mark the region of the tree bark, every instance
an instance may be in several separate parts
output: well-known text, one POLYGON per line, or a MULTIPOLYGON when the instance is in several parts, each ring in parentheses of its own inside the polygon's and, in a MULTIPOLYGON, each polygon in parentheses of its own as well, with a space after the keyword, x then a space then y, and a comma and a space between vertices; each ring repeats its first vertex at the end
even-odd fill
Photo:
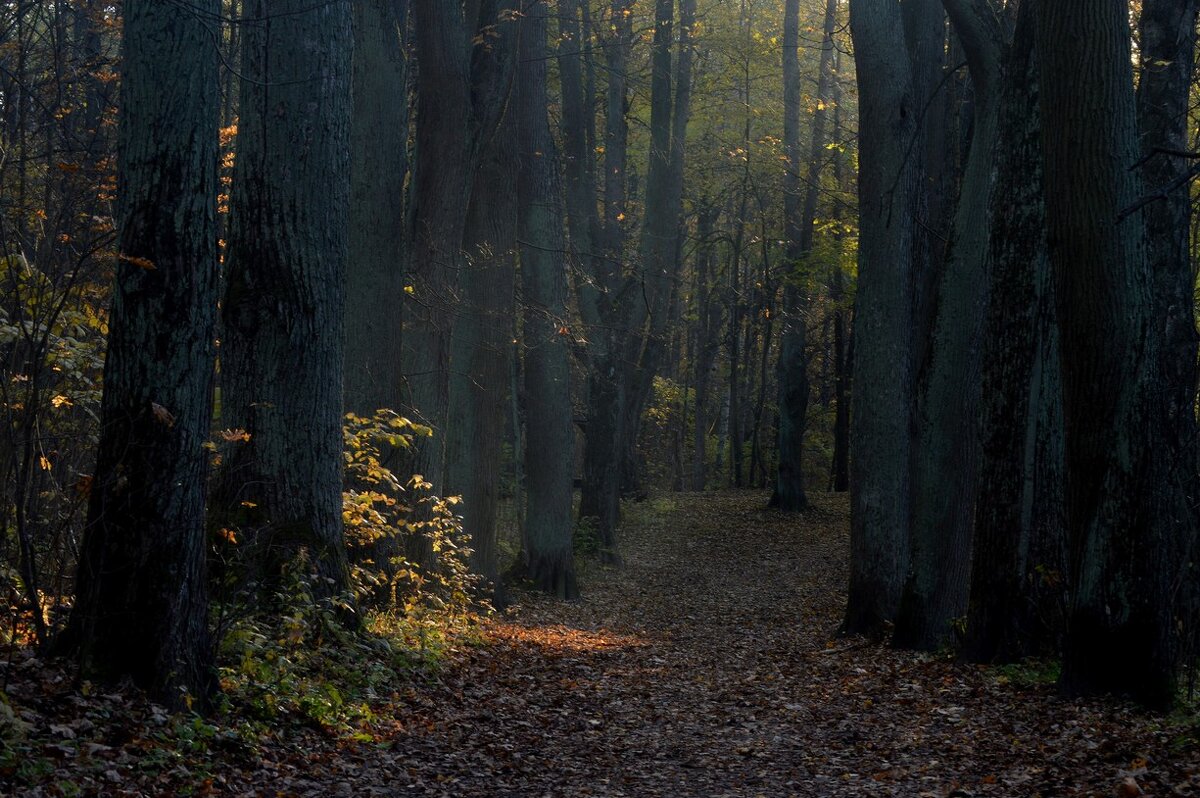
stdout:
POLYGON ((1145 208, 1149 260, 1154 283, 1156 333, 1163 341, 1170 417, 1179 440, 1188 444, 1190 462, 1196 463, 1197 340, 1195 310, 1195 267, 1188 252, 1193 203, 1185 181, 1194 161, 1179 155, 1189 150, 1189 115, 1197 36, 1197 0, 1144 0, 1140 20, 1141 75, 1138 86, 1137 101, 1141 139, 1143 186, 1148 193, 1166 192, 1160 199, 1145 208))
POLYGON ((808 505, 802 464, 809 389, 807 372, 805 304, 801 288, 804 259, 811 253, 824 156, 828 107, 832 104, 834 35, 837 21, 837 0, 827 0, 818 81, 817 106, 812 122, 804 201, 800 204, 800 68, 798 55, 800 35, 799 0, 788 0, 786 4, 783 47, 784 99, 784 142, 788 159, 785 175, 784 216, 790 274, 784 293, 784 325, 778 366, 779 450, 778 465, 771 505, 787 512, 803 511, 808 505))
POLYGON ((344 592, 348 578, 342 519, 342 419, 344 344, 344 284, 348 252, 352 36, 349 6, 341 4, 313 7, 305 0, 255 0, 246 4, 246 15, 263 21, 245 29, 241 110, 227 258, 228 282, 223 307, 225 332, 222 343, 222 426, 244 430, 250 438, 229 448, 220 481, 219 522, 239 526, 266 572, 265 591, 277 583, 282 565, 306 549, 317 577, 312 586, 318 598, 344 592))
MULTIPOLYGON (((494 607, 501 607, 506 600, 500 579, 496 522, 499 496, 501 451, 504 435, 512 318, 515 311, 515 262, 517 242, 517 210, 509 195, 518 178, 518 124, 511 90, 507 110, 495 133, 486 141, 474 179, 463 244, 466 268, 462 276, 462 307, 452 333, 449 422, 447 430, 447 492, 463 496, 459 511, 471 540, 473 572, 484 577, 494 607)), ((511 88, 515 79, 519 26, 506 14, 494 29, 486 59, 493 61, 489 67, 511 88)))
POLYGON ((524 537, 527 574, 538 589, 569 600, 579 596, 574 568, 572 506, 574 447, 566 309, 567 289, 562 202, 557 148, 549 127, 547 81, 547 0, 529 0, 523 9, 526 27, 521 39, 519 107, 521 152, 518 190, 521 248, 521 274, 524 300, 525 388, 527 435, 526 470, 530 487, 524 537))
POLYGON ((1172 703, 1179 657, 1179 627, 1194 624, 1178 603, 1187 592, 1178 590, 1195 559, 1194 467, 1181 461, 1181 443, 1173 438, 1163 358, 1167 348, 1154 321, 1154 282, 1147 250, 1143 213, 1131 210, 1140 201, 1139 152, 1127 3, 1116 0, 1044 0, 1039 10, 1037 45, 1042 61, 1042 99, 1048 231, 1062 334, 1061 356, 1066 430, 1067 510, 1072 598, 1064 652, 1062 686, 1067 693, 1126 692, 1155 707, 1172 703))
MULTIPOLYGON (((411 0, 418 67, 416 80, 417 112, 404 298, 403 368, 405 385, 405 414, 433 428, 434 436, 419 446, 411 467, 440 493, 443 487, 449 392, 451 334, 459 295, 459 275, 463 268, 462 250, 474 168, 478 121, 472 107, 471 40, 476 31, 478 3, 448 3, 443 0, 411 0)), ((418 544, 409 553, 420 561, 427 561, 430 553, 418 544)))
POLYGON ((859 280, 855 328, 851 447, 852 513, 850 583, 844 630, 849 633, 879 633, 895 615, 907 567, 911 441, 908 433, 912 402, 912 339, 913 213, 917 172, 907 158, 906 147, 916 134, 918 108, 913 96, 910 61, 904 43, 894 34, 903 27, 899 7, 888 0, 850 0, 851 28, 855 43, 860 102, 860 223, 859 280))
POLYGON ((1021 5, 1013 39, 1006 57, 994 186, 991 194, 990 295, 984 333, 980 487, 975 513, 975 542, 964 655, 977 662, 1016 661, 1039 652, 1048 639, 1048 618, 1038 611, 1051 602, 1039 600, 1039 585, 1061 580, 1064 564, 1037 541, 1048 536, 1062 542, 1061 469, 1061 422, 1059 409, 1057 337, 1053 290, 1046 245, 1038 60, 1034 40, 1037 0, 1026 0, 1021 5), (1058 466, 1039 475, 1039 464, 1048 454, 1058 466))
POLYGON ((404 284, 404 198, 408 167, 409 105, 408 67, 405 43, 409 0, 365 0, 352 4, 355 40, 351 145, 351 203, 348 270, 346 280, 346 350, 345 409, 366 417, 383 408, 399 408, 402 388, 401 357, 402 322, 399 310, 404 284))
POLYGON ((914 458, 910 569, 896 622, 894 645, 933 651, 951 640, 953 620, 965 614, 968 596, 973 524, 978 485, 981 342, 986 308, 988 279, 989 207, 998 125, 1004 41, 1000 20, 989 0, 945 0, 945 7, 967 54, 975 99, 970 152, 939 289, 931 347, 918 398, 916 453, 914 458))
MULTIPOLYGON (((126 677, 172 707, 183 709, 191 696, 204 708, 215 689, 212 643, 207 621, 205 485, 209 460, 205 447, 211 424, 215 326, 218 294, 217 219, 216 211, 219 104, 218 60, 206 21, 152 0, 126 0, 124 7, 122 93, 118 148, 119 201, 117 211, 120 254, 112 303, 98 455, 76 585, 76 597, 65 642, 76 650, 86 676, 114 680, 126 677)), ((215 17, 221 12, 218 0, 200 0, 198 10, 215 17)))

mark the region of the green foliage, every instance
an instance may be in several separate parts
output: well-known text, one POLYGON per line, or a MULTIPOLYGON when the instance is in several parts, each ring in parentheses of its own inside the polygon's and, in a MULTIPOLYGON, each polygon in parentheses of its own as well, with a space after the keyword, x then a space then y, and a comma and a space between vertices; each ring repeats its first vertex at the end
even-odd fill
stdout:
POLYGON ((1017 663, 997 666, 994 670, 998 682, 1005 685, 1010 684, 1020 689, 1046 688, 1056 684, 1061 674, 1061 663, 1057 660, 1027 659, 1017 663))
MULTIPOLYGON (((343 495, 343 515, 351 558, 351 595, 320 602, 313 587, 316 577, 305 554, 288 564, 269 611, 250 612, 244 607, 233 608, 220 643, 219 658, 224 711, 244 718, 259 733, 278 723, 294 723, 350 734, 371 720, 371 701, 389 694, 402 679, 435 667, 452 642, 470 637, 484 607, 477 600, 480 578, 469 571, 470 553, 460 519, 452 511, 458 499, 437 497, 420 474, 403 483, 387 465, 386 458, 412 449, 417 438, 429 437, 432 431, 385 409, 368 418, 348 414, 344 427, 346 488, 343 495), (431 554, 431 562, 421 565, 403 556, 418 538, 431 554), (346 615, 361 613, 361 628, 347 627, 346 615)), ((237 548, 238 530, 224 530, 223 547, 237 548)))

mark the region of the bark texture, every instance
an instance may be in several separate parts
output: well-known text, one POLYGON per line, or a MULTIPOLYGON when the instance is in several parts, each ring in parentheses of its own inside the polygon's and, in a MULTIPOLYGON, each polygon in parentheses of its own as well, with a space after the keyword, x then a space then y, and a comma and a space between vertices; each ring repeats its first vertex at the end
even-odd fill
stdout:
POLYGON ((263 22, 246 27, 237 161, 232 192, 222 350, 222 427, 245 430, 250 439, 230 447, 221 479, 221 523, 235 523, 258 552, 270 586, 285 563, 306 549, 317 576, 313 586, 318 596, 330 596, 348 587, 342 516, 342 386, 344 347, 344 299, 349 201, 352 31, 348 4, 313 6, 305 0, 251 0, 245 14, 263 22))
POLYGON ((935 322, 917 404, 917 448, 914 459, 910 567, 893 638, 896 646, 932 650, 950 641, 953 620, 965 614, 968 596, 973 524, 978 481, 979 442, 978 421, 983 323, 986 309, 988 281, 989 207, 999 115, 1004 38, 1000 20, 989 0, 945 0, 944 6, 967 55, 974 95, 972 137, 953 229, 940 280, 935 322))
MULTIPOLYGON (((204 515, 208 456, 205 448, 211 420, 218 277, 216 212, 219 94, 217 55, 205 20, 152 0, 127 0, 124 6, 122 93, 118 145, 119 199, 117 213, 120 253, 110 318, 99 449, 67 640, 77 651, 85 676, 107 680, 129 677, 159 700, 182 710, 189 695, 205 705, 215 686, 212 645, 208 627, 204 515)), ((201 0, 198 7, 213 17, 221 13, 218 0, 201 0)))
POLYGON ((1037 0, 1024 0, 1006 60, 994 185, 991 196, 991 292, 985 323, 980 485, 975 514, 975 540, 964 656, 979 662, 1014 661, 1052 648, 1053 636, 1061 630, 1062 581, 1065 569, 1063 544, 1061 391, 1058 375, 1058 339, 1053 289, 1046 247, 1038 62, 1034 40, 1037 0))
POLYGON ((346 347, 345 408, 366 417, 381 408, 399 408, 401 395, 401 305, 404 271, 404 197, 408 168, 409 109, 408 62, 405 45, 409 0, 365 0, 352 4, 355 47, 353 62, 353 111, 351 137, 351 206, 346 283, 346 347))
POLYGON ((1165 381, 1164 344, 1155 322, 1154 291, 1142 212, 1134 210, 1143 192, 1136 166, 1140 157, 1127 7, 1121 0, 1045 0, 1039 9, 1038 46, 1042 61, 1042 102, 1049 242, 1059 309, 1066 432, 1067 509, 1072 597, 1064 653, 1062 686, 1068 693, 1129 692, 1149 705, 1168 706, 1174 698, 1180 627, 1195 621, 1180 614, 1181 583, 1196 553, 1185 544, 1195 539, 1194 469, 1179 469, 1180 445, 1172 436, 1165 381))
POLYGON ((579 596, 574 569, 572 504, 574 449, 566 310, 567 286, 561 190, 556 144, 551 134, 547 112, 547 9, 545 0, 531 0, 524 5, 525 26, 521 39, 519 80, 520 160, 518 195, 525 354, 525 393, 527 426, 526 465, 529 492, 524 535, 526 573, 539 589, 567 599, 579 596))
POLYGON ((859 279, 855 325, 851 444, 852 521, 850 581, 845 632, 880 633, 896 612, 907 567, 908 545, 910 441, 909 418, 913 395, 912 342, 913 211, 916 171, 907 158, 906 147, 916 134, 919 109, 914 102, 910 64, 904 42, 895 35, 903 26, 899 7, 888 0, 850 0, 850 18, 855 47, 860 103, 860 222, 859 279))

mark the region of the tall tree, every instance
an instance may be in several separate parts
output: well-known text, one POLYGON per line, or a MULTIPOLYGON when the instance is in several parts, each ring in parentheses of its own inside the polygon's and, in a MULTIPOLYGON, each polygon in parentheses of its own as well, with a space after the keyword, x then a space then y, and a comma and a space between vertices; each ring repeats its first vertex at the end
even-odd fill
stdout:
POLYGON ((353 105, 351 139, 351 203, 348 268, 346 278, 346 355, 345 396, 347 409, 366 416, 381 408, 399 408, 401 389, 401 328, 400 299, 403 295, 404 198, 408 167, 409 111, 408 68, 405 41, 410 0, 365 0, 352 4, 355 45, 353 60, 353 105))
POLYGON ((194 16, 153 0, 129 0, 124 4, 123 64, 118 155, 118 221, 120 254, 111 311, 100 442, 67 642, 76 648, 86 674, 106 679, 129 678, 172 706, 182 707, 188 694, 205 702, 215 686, 207 614, 204 517, 208 435, 210 430, 218 280, 216 207, 219 103, 217 55, 204 14, 215 19, 221 11, 219 0, 201 0, 194 16))
POLYGON ((640 254, 642 260, 641 291, 644 302, 634 302, 630 329, 634 336, 628 364, 631 369, 622 447, 624 485, 640 494, 640 458, 636 452, 642 419, 653 390, 654 378, 662 370, 680 262, 680 226, 682 221, 684 166, 688 123, 690 118, 694 52, 693 32, 696 22, 696 0, 679 0, 678 54, 673 60, 671 50, 674 21, 674 0, 660 0, 656 5, 655 37, 652 46, 651 111, 651 143, 640 254))
POLYGON ((417 110, 404 305, 403 368, 406 387, 405 413, 433 427, 434 438, 420 446, 412 468, 431 483, 436 493, 443 488, 449 388, 451 334, 462 266, 462 251, 478 137, 472 102, 471 58, 480 2, 448 3, 443 0, 411 0, 418 66, 416 82, 417 110))
POLYGON ((1067 515, 1072 596, 1063 663, 1063 687, 1071 693, 1131 692, 1150 705, 1168 705, 1174 698, 1180 627, 1196 623, 1177 604, 1196 557, 1195 466, 1180 459, 1181 445, 1172 435, 1162 336, 1156 324, 1154 281, 1147 252, 1141 181, 1136 166, 1140 157, 1127 4, 1121 0, 1044 0, 1039 9, 1037 48, 1042 60, 1042 108, 1048 229, 1059 311, 1066 439, 1067 515))
POLYGON ((978 486, 979 437, 978 422, 983 322, 986 308, 989 231, 989 199, 994 166, 1000 102, 1004 32, 991 0, 944 0, 944 5, 968 60, 974 99, 968 162, 963 174, 961 192, 939 286, 933 332, 917 400, 917 447, 914 458, 910 569, 896 623, 894 642, 900 646, 935 649, 950 640, 952 620, 962 615, 967 605, 975 502, 978 486))
POLYGON ((1187 187, 1196 173, 1188 156, 1192 77, 1196 62, 1198 1, 1194 0, 1144 0, 1139 18, 1141 71, 1137 95, 1143 165, 1141 172, 1146 191, 1158 198, 1145 209, 1148 249, 1156 304, 1155 323, 1163 343, 1170 416, 1176 437, 1190 445, 1185 462, 1196 463, 1197 339, 1195 309, 1195 270, 1188 251, 1192 216, 1192 200, 1187 187))
POLYGON ((804 260, 812 251, 818 199, 825 155, 828 108, 832 105, 834 36, 837 22, 837 0, 827 0, 826 4, 818 82, 817 107, 813 115, 803 203, 800 202, 801 165, 800 126, 801 76, 798 56, 800 37, 800 0, 786 0, 783 45, 784 101, 784 141, 788 162, 785 174, 784 219, 789 275, 784 298, 784 325, 778 367, 779 419, 779 458, 771 505, 787 511, 804 510, 808 504, 804 486, 803 459, 803 440, 808 404, 809 382, 807 374, 806 323, 800 273, 804 260))
POLYGON ((513 14, 519 2, 488 0, 481 15, 495 20, 485 48, 477 54, 477 69, 488 76, 486 90, 497 94, 492 102, 505 111, 497 129, 483 143, 471 193, 463 244, 466 266, 461 277, 462 310, 452 332, 449 423, 447 429, 447 492, 461 495, 460 515, 471 542, 473 571, 486 578, 494 606, 502 606, 505 600, 500 579, 496 526, 499 500, 501 451, 505 430, 505 404, 511 346, 517 240, 517 210, 510 193, 518 178, 518 140, 519 130, 514 89, 520 25, 513 14))
POLYGON ((572 506, 574 447, 566 309, 567 291, 562 202, 557 149, 548 121, 547 44, 548 11, 545 0, 528 0, 523 9, 526 27, 521 36, 519 107, 521 149, 518 192, 525 355, 525 395, 527 424, 526 465, 529 487, 524 536, 526 569, 537 588, 564 598, 578 597, 574 567, 572 506))
POLYGON ((313 585, 319 596, 333 594, 347 587, 347 569, 342 520, 342 400, 344 305, 350 177, 351 16, 348 4, 313 5, 305 0, 253 0, 246 5, 247 16, 263 21, 244 30, 241 109, 227 258, 228 282, 223 307, 225 330, 222 345, 222 426, 244 430, 249 440, 232 447, 224 465, 221 488, 224 519, 251 533, 269 579, 303 548, 309 552, 318 578, 313 585))
POLYGON ((975 511, 975 533, 965 655, 976 661, 1013 661, 1036 653, 1047 645, 1053 602, 1040 598, 1041 586, 1053 584, 1052 574, 1062 574, 1061 409, 1054 296, 1046 247, 1038 60, 1034 43, 1037 0, 1023 0, 1006 58, 994 184, 991 196, 990 295, 985 324, 982 384, 980 489, 975 511))
POLYGON ((855 324, 851 449, 852 512, 851 527, 851 573, 845 631, 878 633, 895 615, 907 567, 908 547, 910 437, 909 418, 913 395, 912 354, 913 207, 917 175, 906 150, 915 135, 920 108, 912 90, 912 73, 906 46, 895 34, 903 25, 899 6, 889 0, 850 0, 850 22, 855 45, 860 102, 860 218, 859 277, 855 324))

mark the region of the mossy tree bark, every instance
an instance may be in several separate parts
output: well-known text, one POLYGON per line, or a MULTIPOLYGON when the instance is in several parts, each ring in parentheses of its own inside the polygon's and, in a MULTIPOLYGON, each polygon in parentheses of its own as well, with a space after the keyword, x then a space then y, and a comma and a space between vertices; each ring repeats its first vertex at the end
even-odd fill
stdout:
POLYGON ((1006 59, 994 184, 991 196, 990 297, 985 324, 982 385, 980 487, 975 513, 975 539, 964 655, 980 662, 1013 661, 1054 648, 1055 636, 1061 634, 1062 580, 1065 570, 1062 480, 1062 428, 1056 312, 1046 245, 1038 61, 1034 40, 1037 0, 1023 1, 1006 59))

